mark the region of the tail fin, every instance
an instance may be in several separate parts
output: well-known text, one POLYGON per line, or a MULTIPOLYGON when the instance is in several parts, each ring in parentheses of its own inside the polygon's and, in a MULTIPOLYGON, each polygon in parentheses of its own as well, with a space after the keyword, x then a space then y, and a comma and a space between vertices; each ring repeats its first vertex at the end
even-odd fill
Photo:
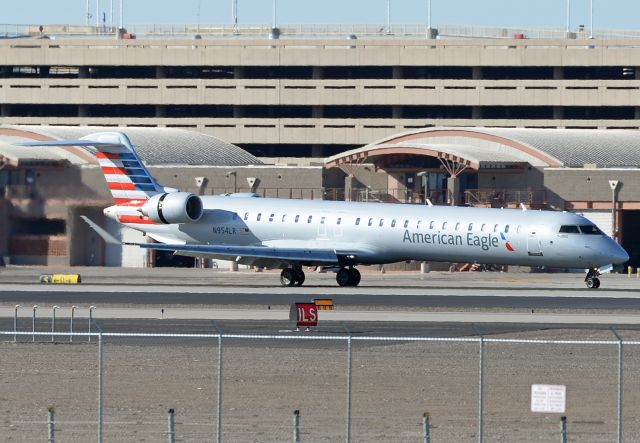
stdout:
POLYGON ((24 146, 77 146, 89 149, 94 153, 116 204, 120 206, 142 206, 151 196, 164 192, 164 188, 156 182, 137 155, 128 137, 124 133, 114 132, 101 132, 88 135, 77 140, 67 140, 23 143, 24 146))

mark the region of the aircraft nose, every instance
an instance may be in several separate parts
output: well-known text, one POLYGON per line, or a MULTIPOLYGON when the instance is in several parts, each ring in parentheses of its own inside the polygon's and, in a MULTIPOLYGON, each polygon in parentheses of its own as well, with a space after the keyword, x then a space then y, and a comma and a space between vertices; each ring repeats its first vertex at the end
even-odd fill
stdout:
POLYGON ((609 249, 608 254, 611 259, 612 264, 618 264, 626 262, 629 260, 629 256, 627 252, 618 243, 612 242, 613 243, 609 249))

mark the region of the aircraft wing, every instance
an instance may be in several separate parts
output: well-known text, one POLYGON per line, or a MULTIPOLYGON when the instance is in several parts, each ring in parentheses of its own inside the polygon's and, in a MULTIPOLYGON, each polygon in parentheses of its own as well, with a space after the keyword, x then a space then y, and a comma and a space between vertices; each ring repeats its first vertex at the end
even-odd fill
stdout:
POLYGON ((147 249, 152 249, 170 251, 174 251, 179 254, 187 255, 209 255, 219 257, 224 257, 230 260, 240 261, 243 258, 285 262, 318 263, 333 264, 338 264, 338 255, 336 251, 327 249, 323 250, 315 249, 291 248, 278 248, 262 246, 241 246, 221 244, 193 245, 174 245, 155 243, 135 243, 134 245, 147 249))

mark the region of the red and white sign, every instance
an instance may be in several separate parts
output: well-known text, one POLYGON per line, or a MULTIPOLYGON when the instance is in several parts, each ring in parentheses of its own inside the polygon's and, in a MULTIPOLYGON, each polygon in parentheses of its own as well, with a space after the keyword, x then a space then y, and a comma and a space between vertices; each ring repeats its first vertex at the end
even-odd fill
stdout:
POLYGON ((294 316, 292 315, 292 321, 294 318, 298 327, 302 327, 317 326, 318 320, 318 311, 317 306, 313 303, 295 303, 295 309, 292 305, 292 308, 296 311, 291 313, 296 315, 294 316))
POLYGON ((566 408, 566 385, 549 385, 533 384, 531 387, 531 412, 556 413, 564 413, 566 408))

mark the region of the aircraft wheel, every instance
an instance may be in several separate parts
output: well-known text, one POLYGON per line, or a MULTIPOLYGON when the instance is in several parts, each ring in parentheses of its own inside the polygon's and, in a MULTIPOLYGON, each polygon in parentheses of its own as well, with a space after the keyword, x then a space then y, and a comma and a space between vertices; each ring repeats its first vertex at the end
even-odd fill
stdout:
POLYGON ((293 269, 289 268, 286 268, 281 271, 280 279, 282 286, 286 286, 285 287, 294 285, 296 281, 296 277, 293 269))
POLYGON ((294 268, 293 270, 295 277, 295 286, 302 286, 305 280, 305 274, 303 270, 301 269, 294 268))
POLYGON ((361 275, 359 271, 355 268, 351 268, 350 270, 351 276, 351 283, 350 285, 355 287, 358 286, 361 280, 361 275))
POLYGON ((587 288, 591 289, 595 289, 599 287, 599 279, 595 277, 591 277, 586 280, 586 284, 587 288))
POLYGON ((350 286, 351 282, 352 279, 351 274, 348 269, 344 268, 342 268, 337 272, 336 276, 336 280, 339 286, 343 287, 350 286))

